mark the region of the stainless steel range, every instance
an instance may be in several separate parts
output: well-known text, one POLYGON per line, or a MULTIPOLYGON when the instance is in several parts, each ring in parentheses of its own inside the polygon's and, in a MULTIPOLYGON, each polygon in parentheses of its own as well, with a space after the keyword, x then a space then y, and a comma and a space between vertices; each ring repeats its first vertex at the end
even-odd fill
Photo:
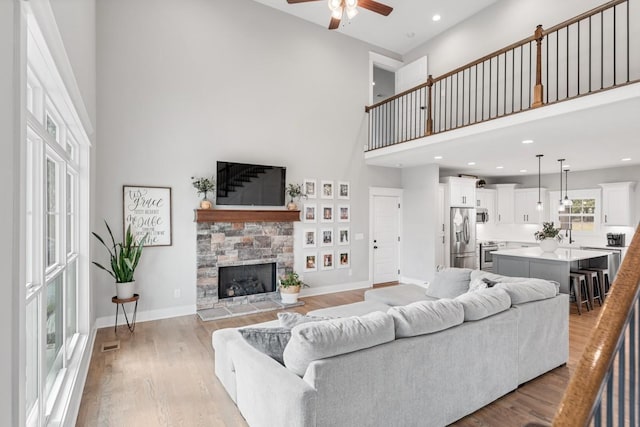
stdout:
POLYGON ((493 269, 493 259, 491 253, 498 250, 503 249, 507 246, 504 242, 487 241, 480 244, 480 265, 479 267, 481 270, 491 272, 493 269))

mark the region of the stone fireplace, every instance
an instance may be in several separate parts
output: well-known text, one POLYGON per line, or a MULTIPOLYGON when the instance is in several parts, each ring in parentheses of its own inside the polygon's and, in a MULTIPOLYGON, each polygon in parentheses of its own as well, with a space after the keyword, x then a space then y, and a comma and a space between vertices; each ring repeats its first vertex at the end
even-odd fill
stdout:
POLYGON ((217 210, 196 210, 197 234, 197 309, 201 310, 264 300, 268 298, 273 298, 277 290, 276 283, 267 283, 267 275, 270 282, 276 282, 277 278, 293 270, 293 221, 299 221, 299 211, 237 211, 217 210), (266 265, 270 272, 261 273, 260 279, 253 271, 258 265, 266 265), (239 272, 235 279, 236 283, 227 280, 225 270, 231 267, 230 272, 239 272))

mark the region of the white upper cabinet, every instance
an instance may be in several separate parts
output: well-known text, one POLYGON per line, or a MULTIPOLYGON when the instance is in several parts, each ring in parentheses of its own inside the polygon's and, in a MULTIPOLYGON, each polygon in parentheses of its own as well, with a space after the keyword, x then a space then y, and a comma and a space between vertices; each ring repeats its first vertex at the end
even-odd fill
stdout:
POLYGON ((496 223, 501 224, 511 224, 515 222, 515 204, 514 200, 515 196, 515 188, 517 184, 499 184, 495 185, 497 193, 497 202, 496 223))
POLYGON ((476 207, 476 180, 472 178, 452 177, 447 177, 442 180, 448 184, 449 200, 449 206, 454 207, 476 207))
POLYGON ((611 183, 599 184, 602 188, 602 224, 612 226, 630 226, 635 225, 635 219, 633 213, 634 189, 636 182, 621 182, 617 183, 611 183))
MULTIPOLYGON (((537 187, 532 189, 517 189, 513 192, 515 193, 514 200, 515 222, 521 224, 537 224, 542 222, 544 218, 544 211, 537 211, 538 193, 537 187)), ((540 189, 540 201, 544 201, 546 198, 546 189, 540 189)))
POLYGON ((476 208, 487 208, 489 218, 488 223, 496 224, 496 190, 492 189, 476 189, 476 208))

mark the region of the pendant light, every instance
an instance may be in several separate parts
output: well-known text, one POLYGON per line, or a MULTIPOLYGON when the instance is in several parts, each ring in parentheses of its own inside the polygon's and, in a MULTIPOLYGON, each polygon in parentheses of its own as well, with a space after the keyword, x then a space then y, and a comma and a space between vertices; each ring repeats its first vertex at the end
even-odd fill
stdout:
POLYGON ((560 163, 560 198, 559 202, 558 209, 559 212, 563 212, 565 209, 565 205, 563 204, 562 189, 563 191, 562 179, 563 167, 562 165, 565 159, 557 159, 560 163))
POLYGON ((543 204, 541 200, 541 158, 545 155, 541 154, 535 155, 538 159, 538 164, 539 162, 538 169, 538 201, 536 207, 537 211, 542 211, 544 207, 543 204))
POLYGON ((569 169, 565 169, 565 196, 562 202, 564 206, 572 206, 573 203, 571 199, 568 198, 568 175, 569 169))

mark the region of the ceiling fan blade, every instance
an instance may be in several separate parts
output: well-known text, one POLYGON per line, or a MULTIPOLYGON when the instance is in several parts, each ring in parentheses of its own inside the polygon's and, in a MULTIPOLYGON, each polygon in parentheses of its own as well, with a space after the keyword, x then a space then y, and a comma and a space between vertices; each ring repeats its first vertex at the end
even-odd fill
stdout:
POLYGON ((373 0, 358 0, 358 6, 369 10, 382 15, 387 16, 393 11, 393 8, 384 4, 377 2, 373 0))
POLYGON ((304 2, 321 1, 319 0, 287 0, 287 3, 290 4, 302 3, 304 2))
POLYGON ((330 21, 330 23, 328 27, 329 30, 333 30, 338 28, 340 24, 341 20, 342 19, 337 19, 332 17, 330 21))

